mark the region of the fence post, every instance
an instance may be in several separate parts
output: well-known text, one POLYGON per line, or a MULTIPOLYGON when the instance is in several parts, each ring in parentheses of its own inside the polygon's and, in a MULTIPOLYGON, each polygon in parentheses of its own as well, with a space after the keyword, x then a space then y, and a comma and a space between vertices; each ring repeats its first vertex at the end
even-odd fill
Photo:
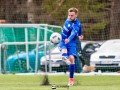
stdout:
POLYGON ((0 75, 1 73, 1 69, 2 71, 1 66, 1 43, 0 46, 0 75))
POLYGON ((30 68, 29 63, 29 57, 28 53, 29 55, 28 48, 28 31, 26 27, 25 28, 25 36, 26 48, 26 55, 27 53, 26 57, 27 61, 26 59, 27 69, 28 72, 30 68))
POLYGON ((49 45, 49 72, 51 73, 52 72, 51 59, 51 42, 49 45))
POLYGON ((0 67, 1 71, 0 69, 1 73, 5 74, 6 72, 6 49, 5 45, 1 45, 0 48, 1 46, 1 57, 2 55, 0 63, 0 67))
POLYGON ((46 53, 47 52, 46 49, 47 42, 46 44, 47 38, 47 25, 45 25, 45 29, 44 38, 45 43, 44 44, 44 55, 46 60, 45 67, 45 73, 47 73, 48 72, 47 67, 47 60, 46 53))
POLYGON ((39 39, 40 33, 40 29, 41 28, 37 27, 37 39, 36 43, 37 41, 36 46, 36 58, 35 69, 35 73, 37 73, 38 69, 38 55, 39 43, 39 39))

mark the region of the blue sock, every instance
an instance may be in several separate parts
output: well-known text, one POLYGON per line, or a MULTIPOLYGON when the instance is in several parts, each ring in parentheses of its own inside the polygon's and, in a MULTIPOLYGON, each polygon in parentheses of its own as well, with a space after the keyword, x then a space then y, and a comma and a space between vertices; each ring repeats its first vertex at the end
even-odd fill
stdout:
POLYGON ((69 78, 73 78, 74 76, 75 68, 75 64, 70 64, 69 66, 69 70, 70 74, 69 78))
POLYGON ((67 53, 63 53, 62 56, 66 57, 67 59, 68 57, 67 53))

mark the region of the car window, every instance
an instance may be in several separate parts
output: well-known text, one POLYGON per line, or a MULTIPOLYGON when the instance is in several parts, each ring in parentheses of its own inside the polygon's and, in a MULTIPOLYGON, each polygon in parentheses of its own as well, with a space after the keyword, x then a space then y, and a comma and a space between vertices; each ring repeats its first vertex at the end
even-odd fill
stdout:
POLYGON ((88 44, 84 49, 83 51, 86 52, 88 52, 88 50, 94 50, 94 48, 92 44, 88 44))
POLYGON ((84 47, 83 52, 88 52, 88 50, 93 51, 95 51, 95 48, 99 48, 100 46, 100 44, 98 43, 91 43, 89 44, 88 44, 84 47))
POLYGON ((50 50, 48 49, 52 49, 57 45, 53 44, 46 44, 46 46, 47 47, 45 47, 45 45, 43 44, 41 44, 38 49, 38 51, 39 51, 43 52, 45 48, 47 49, 45 50, 48 51, 50 50))
POLYGON ((103 49, 107 47, 112 45, 113 46, 115 44, 120 44, 120 40, 119 39, 117 40, 109 40, 105 42, 101 45, 100 49, 103 49))
POLYGON ((118 51, 119 53, 120 49, 120 43, 113 43, 115 44, 111 44, 107 46, 102 47, 99 49, 97 50, 100 51, 102 50, 103 52, 103 50, 106 51, 118 51))

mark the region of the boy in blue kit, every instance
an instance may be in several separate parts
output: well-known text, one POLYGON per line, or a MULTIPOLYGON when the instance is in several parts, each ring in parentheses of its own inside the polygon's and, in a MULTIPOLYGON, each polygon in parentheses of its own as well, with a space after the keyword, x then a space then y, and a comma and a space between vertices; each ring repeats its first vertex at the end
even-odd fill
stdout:
POLYGON ((78 36, 80 40, 81 39, 82 33, 82 27, 80 22, 77 17, 78 15, 78 9, 73 7, 72 9, 71 7, 68 11, 68 16, 65 22, 64 23, 61 33, 62 39, 58 46, 62 53, 62 58, 65 62, 69 62, 69 73, 70 71, 69 76, 69 80, 68 85, 70 86, 74 84, 74 79, 75 65, 76 49, 76 40, 78 36))

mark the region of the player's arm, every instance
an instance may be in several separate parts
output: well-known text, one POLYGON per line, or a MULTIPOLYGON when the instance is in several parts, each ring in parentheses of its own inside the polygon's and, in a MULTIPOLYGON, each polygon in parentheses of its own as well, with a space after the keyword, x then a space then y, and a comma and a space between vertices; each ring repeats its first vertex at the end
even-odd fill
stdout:
POLYGON ((79 40, 81 40, 85 37, 82 35, 82 27, 80 23, 80 27, 78 33, 79 40))
POLYGON ((69 41, 71 41, 77 33, 78 32, 78 28, 73 28, 73 29, 69 37, 68 36, 69 41))
POLYGON ((79 27, 77 26, 72 28, 74 29, 71 31, 70 37, 69 35, 68 39, 65 40, 65 42, 66 44, 72 40, 78 32, 79 31, 79 27))

